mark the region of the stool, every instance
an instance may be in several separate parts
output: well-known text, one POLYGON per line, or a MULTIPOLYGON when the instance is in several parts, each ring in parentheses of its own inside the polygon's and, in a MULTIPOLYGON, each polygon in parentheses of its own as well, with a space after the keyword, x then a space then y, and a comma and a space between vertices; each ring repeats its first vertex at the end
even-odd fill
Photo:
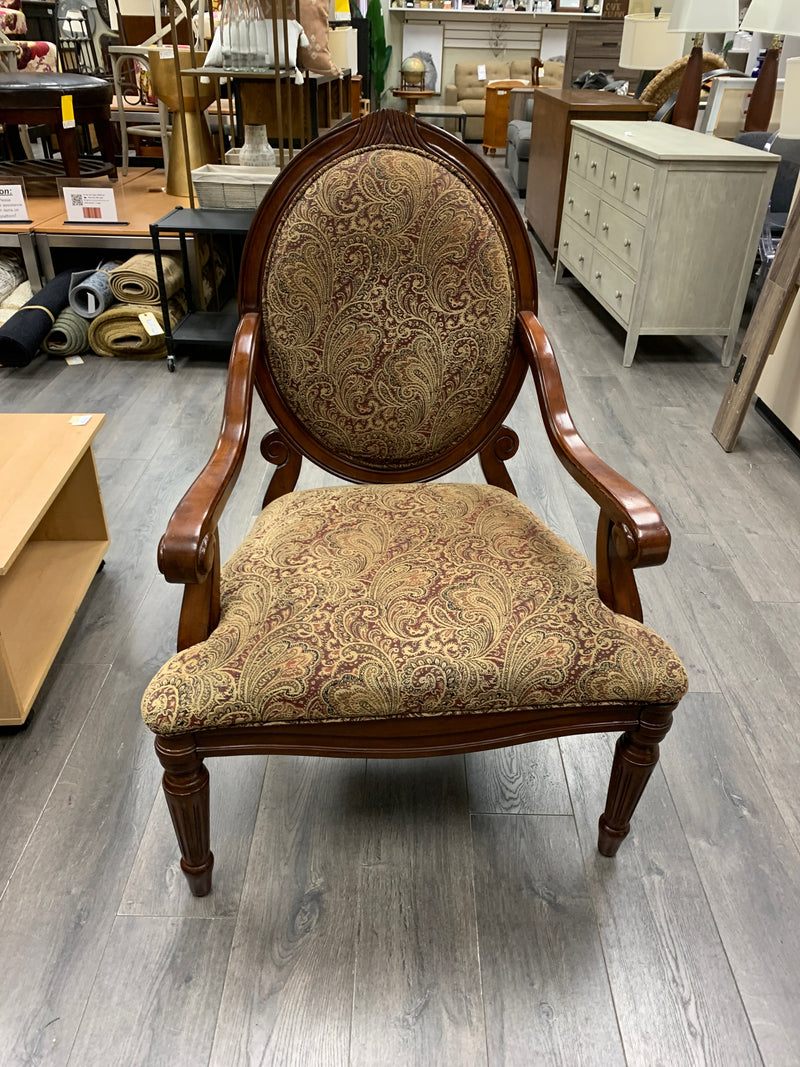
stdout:
MULTIPOLYGON (((26 125, 30 126, 45 125, 53 128, 58 141, 64 176, 75 178, 109 174, 116 178, 115 142, 110 110, 113 93, 112 85, 102 79, 75 73, 45 72, 0 73, 0 123, 9 126, 26 125), (80 160, 75 129, 62 126, 62 97, 72 95, 75 124, 93 124, 104 162, 80 160)), ((22 175, 29 171, 31 177, 37 176, 37 161, 33 160, 16 169, 22 175)), ((50 163, 46 170, 52 176, 54 164, 50 163)))

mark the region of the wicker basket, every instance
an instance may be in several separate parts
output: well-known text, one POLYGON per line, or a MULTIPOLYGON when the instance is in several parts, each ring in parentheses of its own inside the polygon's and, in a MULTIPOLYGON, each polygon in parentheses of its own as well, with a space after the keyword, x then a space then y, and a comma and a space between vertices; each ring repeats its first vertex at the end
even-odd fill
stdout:
POLYGON ((205 208, 257 208, 279 171, 277 167, 228 166, 216 164, 207 164, 202 167, 192 171, 192 180, 200 207, 205 208))

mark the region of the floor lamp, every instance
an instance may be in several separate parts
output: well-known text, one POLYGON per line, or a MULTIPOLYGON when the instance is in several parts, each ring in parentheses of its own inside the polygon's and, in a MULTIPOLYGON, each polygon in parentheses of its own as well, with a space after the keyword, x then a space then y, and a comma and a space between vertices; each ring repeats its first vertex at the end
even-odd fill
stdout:
POLYGON ((744 127, 746 132, 768 130, 774 102, 779 62, 783 34, 800 35, 800 0, 753 0, 740 27, 744 30, 773 34, 757 79, 749 104, 744 127))
MULTIPOLYGON (((709 32, 723 32, 738 28, 739 0, 675 0, 669 23, 669 30, 676 33, 693 34, 693 45, 681 83, 672 118, 673 125, 694 129, 699 107, 703 68, 703 47, 704 35, 709 32)), ((799 3, 800 0, 786 0, 790 3, 799 3)))

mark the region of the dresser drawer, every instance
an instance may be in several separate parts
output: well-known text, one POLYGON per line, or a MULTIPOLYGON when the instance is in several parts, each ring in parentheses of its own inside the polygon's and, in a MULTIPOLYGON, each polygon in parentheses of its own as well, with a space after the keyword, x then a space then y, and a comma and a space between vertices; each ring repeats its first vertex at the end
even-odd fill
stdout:
POLYGON ((613 150, 608 150, 607 155, 603 185, 603 189, 612 196, 622 201, 624 193, 629 162, 629 158, 613 150))
POLYGON ((587 235, 577 228, 564 223, 561 228, 558 253, 561 263, 585 284, 588 282, 593 250, 591 242, 587 235))
POLYGON ((606 258, 601 252, 594 250, 588 280, 588 286, 591 292, 598 296, 608 307, 614 309, 625 323, 629 322, 635 287, 635 282, 606 258))
POLYGON ((570 146, 568 160, 568 172, 584 178, 586 171, 587 161, 589 153, 589 142, 582 136, 573 131, 570 146))
POLYGON ((654 168, 633 159, 629 163, 625 181, 623 199, 625 203, 644 214, 648 214, 651 191, 654 177, 654 168))
POLYGON ((568 183, 564 195, 563 218, 578 224, 590 233, 595 233, 600 201, 598 196, 577 183, 568 183))
POLYGON ((588 154, 586 160, 586 179, 599 189, 603 188, 606 160, 608 152, 607 148, 592 141, 588 141, 588 154))
POLYGON ((631 219, 609 203, 603 202, 599 207, 596 235, 600 245, 619 259, 633 272, 638 271, 645 234, 644 227, 631 219))

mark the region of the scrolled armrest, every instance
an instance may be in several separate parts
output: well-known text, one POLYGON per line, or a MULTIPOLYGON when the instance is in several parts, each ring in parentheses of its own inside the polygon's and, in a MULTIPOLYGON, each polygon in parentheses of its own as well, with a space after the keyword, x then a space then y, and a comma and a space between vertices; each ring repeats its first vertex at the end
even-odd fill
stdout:
POLYGON ((594 500, 612 526, 611 534, 616 557, 630 568, 659 565, 667 559, 670 545, 670 533, 658 510, 646 495, 597 456, 583 440, 573 422, 567 404, 560 374, 548 336, 534 314, 523 310, 518 317, 518 330, 521 344, 530 364, 548 437, 559 460, 575 480, 594 500))
POLYGON ((186 584, 203 583, 213 569, 216 540, 215 534, 223 509, 239 475, 244 457, 249 431, 255 360, 260 340, 259 316, 252 312, 244 315, 238 326, 231 354, 221 429, 211 457, 179 503, 171 517, 158 549, 158 567, 168 582, 186 584))

